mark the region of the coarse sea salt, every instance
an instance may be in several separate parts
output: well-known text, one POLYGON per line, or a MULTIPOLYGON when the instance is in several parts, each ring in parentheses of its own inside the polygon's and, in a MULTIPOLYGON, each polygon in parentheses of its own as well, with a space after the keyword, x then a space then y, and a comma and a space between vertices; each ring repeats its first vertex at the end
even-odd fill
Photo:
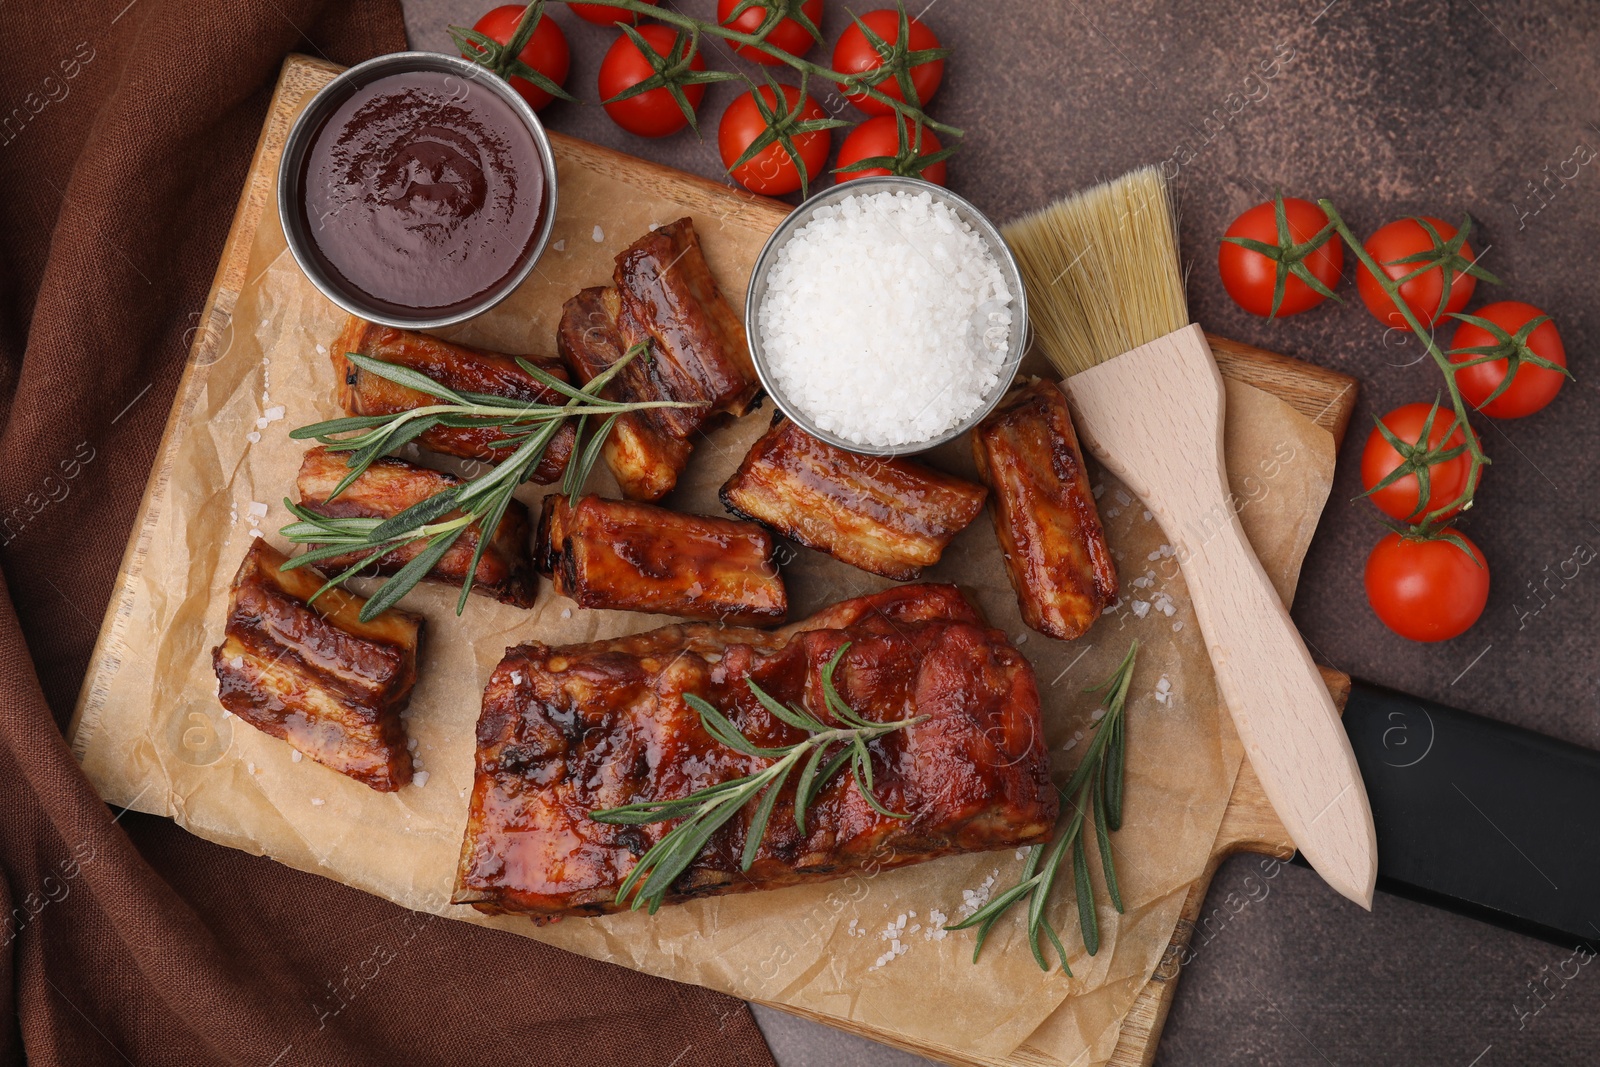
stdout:
POLYGON ((1012 296, 999 265, 983 237, 946 204, 927 193, 883 192, 852 196, 820 209, 780 247, 767 276, 767 289, 757 316, 762 346, 771 375, 784 396, 823 429, 856 444, 887 447, 923 443, 944 434, 970 416, 996 388, 1012 334, 1012 296))

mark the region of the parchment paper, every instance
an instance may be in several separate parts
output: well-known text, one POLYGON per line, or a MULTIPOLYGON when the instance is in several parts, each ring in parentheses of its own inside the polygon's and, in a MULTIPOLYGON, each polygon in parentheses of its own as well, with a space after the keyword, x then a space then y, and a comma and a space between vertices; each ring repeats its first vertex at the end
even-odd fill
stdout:
MULTIPOLYGON (((1038 675, 1052 760, 1063 783, 1082 754, 1096 700, 1080 691, 1105 679, 1135 636, 1143 643, 1129 703, 1126 823, 1113 840, 1127 913, 1119 917, 1100 894, 1101 951, 1091 959, 1081 948, 1068 873, 1051 908, 1069 949, 1074 977, 1040 971, 1027 950, 1019 916, 999 926, 974 966, 971 933, 941 929, 1014 882, 1021 860, 1011 851, 954 858, 807 887, 713 899, 641 914, 564 921, 545 928, 448 904, 466 813, 482 684, 508 643, 581 641, 655 627, 664 617, 582 610, 544 588, 537 608, 524 612, 477 596, 456 619, 453 587, 419 587, 404 603, 430 620, 407 724, 424 775, 396 794, 380 794, 294 753, 222 711, 208 653, 221 637, 228 584, 252 536, 277 538, 304 446, 287 439, 291 428, 338 414, 327 348, 343 317, 297 270, 270 204, 254 239, 249 275, 215 362, 192 379, 193 415, 173 436, 171 480, 153 505, 148 552, 131 584, 126 611, 89 673, 72 740, 85 769, 108 801, 173 818, 192 832, 386 897, 406 907, 500 928, 651 973, 895 1031, 909 1040, 982 1058, 1002 1058, 1026 1042, 1031 1062, 1102 1062, 1114 1048, 1121 1018, 1163 954, 1188 885, 1202 873, 1239 766, 1242 752, 1220 703, 1183 583, 1159 528, 1114 479, 1096 471, 1101 511, 1119 562, 1124 597, 1082 640, 1061 644, 1023 627, 986 515, 961 534, 928 579, 954 581, 1030 656, 1038 675)), ((614 254, 655 224, 694 213, 712 269, 736 307, 766 229, 671 200, 669 190, 588 169, 563 155, 555 242, 533 276, 507 303, 452 336, 512 353, 552 353, 559 306, 581 287, 608 281, 614 254)), ((1230 474, 1250 539, 1287 599, 1332 480, 1332 437, 1270 394, 1229 382, 1227 434, 1230 474)), ((700 442, 671 507, 721 515, 715 492, 769 419, 764 409, 700 442)), ((890 584, 805 549, 794 549, 785 567, 795 619, 823 605, 890 584)), ((929 457, 936 466, 972 477, 967 441, 929 457)), ((602 468, 590 490, 616 492, 602 468)))

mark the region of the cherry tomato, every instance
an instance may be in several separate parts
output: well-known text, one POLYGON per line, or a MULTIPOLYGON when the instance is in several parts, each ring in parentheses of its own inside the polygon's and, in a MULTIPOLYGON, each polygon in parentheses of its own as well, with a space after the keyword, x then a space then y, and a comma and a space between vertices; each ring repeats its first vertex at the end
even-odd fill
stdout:
MULTIPOLYGON (((644 137, 662 137, 675 133, 689 124, 668 89, 656 88, 624 100, 604 104, 605 111, 623 129, 644 137)), ((603 59, 599 73, 599 94, 606 101, 655 74, 647 58, 626 35, 622 33, 614 42, 603 59)), ((678 32, 667 26, 653 23, 638 27, 637 31, 651 48, 661 55, 670 55, 678 39, 678 32)), ((697 109, 705 93, 704 83, 683 86, 683 92, 691 107, 697 109)), ((697 53, 690 64, 692 70, 706 70, 705 58, 697 53)))
MULTIPOLYGON (((1272 316, 1278 262, 1266 255, 1224 240, 1219 249, 1219 270, 1224 286, 1236 304, 1250 313, 1264 317, 1272 316)), ((1273 200, 1255 206, 1234 219, 1224 236, 1252 240, 1275 246, 1281 245, 1273 200)), ((1315 203, 1299 198, 1283 199, 1290 240, 1297 245, 1314 237, 1328 222, 1327 216, 1315 203)), ((1331 290, 1338 284, 1343 267, 1343 247, 1336 234, 1299 260, 1316 279, 1331 290)), ((1280 317, 1301 313, 1323 303, 1327 298, 1294 274, 1288 274, 1276 315, 1280 317)))
MULTIPOLYGON (((613 25, 624 22, 637 23, 640 17, 639 15, 600 3, 570 3, 568 6, 573 13, 587 22, 602 25, 613 25)), ((643 0, 643 2, 653 5, 658 4, 658 0, 643 0)))
MULTIPOLYGON (((1465 489, 1470 470, 1470 457, 1464 452, 1454 457, 1429 465, 1429 494, 1424 506, 1419 509, 1419 482, 1415 473, 1409 473, 1370 495, 1369 499, 1386 515, 1403 521, 1420 522, 1426 514, 1455 500, 1465 489)), ((1364 488, 1369 490, 1402 463, 1402 457, 1375 426, 1369 437, 1362 454, 1361 471, 1364 488)), ((1425 403, 1412 403, 1393 410, 1382 418, 1382 423, 1401 441, 1414 445, 1420 442, 1432 405, 1425 403)), ((1449 407, 1441 407, 1435 415, 1428 436, 1428 448, 1435 451, 1453 448, 1465 442, 1459 427, 1451 433, 1455 415, 1449 407)), ((1453 509, 1440 518, 1454 515, 1457 509, 1453 509)))
MULTIPOLYGON (((842 34, 835 46, 831 62, 832 69, 844 74, 853 74, 881 67, 885 59, 853 21, 842 34)), ((939 86, 945 62, 941 59, 918 64, 909 71, 913 87, 921 105, 926 106, 939 86)), ((899 12, 894 9, 881 9, 861 15, 859 20, 890 46, 895 44, 899 36, 899 12)), ((909 18, 908 48, 913 52, 940 47, 940 42, 931 29, 915 18, 909 18)), ((870 114, 893 114, 893 108, 864 94, 847 97, 858 109, 870 114)), ((905 97, 893 76, 872 86, 884 95, 903 101, 905 97)))
MULTIPOLYGON (((1439 301, 1444 289, 1443 271, 1436 266, 1400 286, 1400 295, 1422 326, 1431 326, 1441 315, 1460 311, 1470 301, 1477 279, 1466 273, 1454 274, 1442 310, 1439 301)), ((1420 263, 1400 263, 1396 261, 1408 256, 1429 251, 1434 247, 1432 239, 1416 218, 1405 218, 1385 225, 1368 238, 1363 247, 1383 268, 1389 279, 1397 280, 1419 267, 1420 263)), ((1358 292, 1369 310, 1382 324, 1409 330, 1409 326, 1371 272, 1363 267, 1357 271, 1358 292)), ((1445 242, 1456 236, 1457 228, 1439 218, 1425 217, 1445 242)), ((1468 262, 1474 258, 1470 244, 1463 244, 1459 252, 1468 262)))
MULTIPOLYGON (((543 74, 559 86, 564 86, 570 67, 570 50, 564 33, 554 20, 546 16, 539 19, 529 40, 518 57, 521 62, 543 74)), ((473 29, 503 44, 509 42, 524 11, 523 5, 509 4, 492 9, 475 23, 473 29)), ((526 78, 511 76, 508 82, 536 110, 543 108, 555 98, 526 78)), ((463 58, 476 58, 465 54, 463 58)))
MULTIPOLYGON (((791 18, 783 18, 767 35, 766 42, 795 56, 803 55, 816 41, 799 22, 791 18)), ((759 4, 752 5, 730 23, 729 16, 742 0, 718 0, 717 16, 719 23, 746 34, 753 34, 759 29, 768 12, 759 4)), ((741 45, 734 50, 742 57, 765 65, 784 65, 782 60, 753 47, 741 45)), ((820 27, 824 0, 803 0, 801 10, 814 26, 820 27)))
POLYGON ((1364 582, 1369 603, 1382 622, 1401 637, 1424 642, 1442 641, 1461 635, 1479 619, 1487 602, 1490 579, 1486 561, 1478 547, 1456 530, 1443 531, 1461 539, 1470 550, 1471 556, 1458 545, 1446 540, 1413 541, 1392 532, 1377 542, 1365 565, 1364 582))
MULTIPOLYGON (((840 170, 863 159, 878 157, 897 157, 901 151, 895 115, 882 115, 865 120, 846 136, 840 151, 836 168, 840 170)), ((946 163, 942 160, 925 166, 916 176, 943 187, 946 179, 946 163)), ((941 151, 941 145, 931 129, 923 128, 918 154, 924 156, 941 151)), ((837 178, 841 181, 864 177, 888 175, 892 172, 886 167, 869 167, 861 170, 837 173, 837 178)), ((902 116, 899 121, 907 128, 907 146, 917 143, 913 120, 902 116)))
MULTIPOLYGON (((1541 410, 1553 400, 1563 383, 1564 375, 1557 371, 1526 362, 1520 362, 1503 392, 1489 400, 1508 375, 1508 360, 1503 358, 1460 368, 1455 372, 1456 382, 1463 396, 1475 409, 1495 418, 1520 418, 1541 410)), ((1479 308, 1473 315, 1491 322, 1514 337, 1523 326, 1545 313, 1536 307, 1519 301, 1502 301, 1479 308)), ((1498 338, 1488 330, 1464 320, 1455 332, 1450 358, 1453 363, 1466 363, 1485 354, 1459 351, 1465 349, 1498 346, 1498 338)), ((1524 342, 1535 356, 1562 367, 1567 365, 1563 343, 1553 322, 1548 320, 1533 329, 1524 342)))
MULTIPOLYGON (((731 167, 751 144, 767 130, 767 124, 755 101, 755 92, 761 93, 763 101, 771 108, 777 100, 770 86, 761 86, 734 99, 723 114, 718 129, 718 144, 724 167, 731 167)), ((801 189, 800 173, 793 159, 781 143, 773 142, 730 173, 735 180, 751 191, 767 195, 782 195, 801 189)), ((798 134, 793 140, 810 180, 816 180, 825 167, 830 141, 828 129, 798 134)), ((783 89, 788 106, 801 122, 825 118, 827 113, 808 93, 803 100, 797 87, 785 85, 783 89)))

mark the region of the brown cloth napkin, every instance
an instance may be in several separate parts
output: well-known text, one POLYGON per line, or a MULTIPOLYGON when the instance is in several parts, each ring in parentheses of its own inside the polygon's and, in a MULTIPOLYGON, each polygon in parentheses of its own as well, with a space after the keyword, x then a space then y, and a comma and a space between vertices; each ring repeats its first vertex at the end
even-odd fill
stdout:
POLYGON ((0 518, 0 804, 0 986, 14 1010, 0 1014, 0 1058, 43 1065, 487 1063, 690 1065, 773 1063, 748 1011, 738 1000, 613 968, 519 938, 411 913, 357 891, 193 838, 163 819, 109 812, 80 772, 60 734, 75 700, 282 58, 297 49, 345 63, 405 47, 399 7, 390 0, 104 0, 13 0, 0 6, 0 274, 0 518))

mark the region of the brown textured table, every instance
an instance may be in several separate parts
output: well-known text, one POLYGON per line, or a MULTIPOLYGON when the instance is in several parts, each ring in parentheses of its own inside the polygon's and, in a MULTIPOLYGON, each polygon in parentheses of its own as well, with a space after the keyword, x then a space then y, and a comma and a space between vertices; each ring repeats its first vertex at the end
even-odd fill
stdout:
MULTIPOLYGON (((1588 377, 1600 321, 1589 252, 1600 238, 1600 5, 1511 3, 1477 0, 1097 4, 1070 0, 909 0, 956 52, 932 111, 968 132, 965 150, 951 162, 949 184, 999 220, 1143 162, 1178 158, 1193 315, 1210 330, 1358 375, 1364 391, 1329 508, 1306 564, 1294 615, 1319 658, 1354 674, 1599 748, 1600 576, 1549 581, 1542 601, 1531 592, 1581 545, 1599 549, 1600 401, 1588 377), (1462 638, 1428 647, 1391 638, 1364 604, 1360 566, 1381 529, 1348 500, 1359 492, 1354 463, 1373 412, 1433 396, 1439 381, 1411 347, 1388 339, 1357 301, 1271 325, 1234 309, 1215 278, 1215 242, 1229 219, 1273 191, 1332 198, 1359 233, 1405 214, 1474 215, 1486 265, 1507 281, 1498 294, 1544 306, 1560 324, 1577 380, 1539 417, 1482 430, 1494 460, 1468 529, 1490 559, 1494 579, 1485 618, 1462 638)), ((1305 870, 1242 856, 1218 873, 1157 1061, 1158 1065, 1403 1063, 1424 1065, 1591 1064, 1600 1035, 1600 972, 1586 966, 1568 983, 1552 976, 1572 952, 1381 894, 1370 916, 1343 902, 1305 870)), ((701 111, 712 137, 645 141, 622 133, 594 106, 555 105, 545 113, 552 128, 702 174, 719 176, 714 122, 733 89, 713 86, 701 111)), ((917 1064, 922 1061, 804 1021, 762 1010, 759 1019, 784 1067, 917 1064)), ((469 23, 491 4, 458 0, 404 0, 413 47, 447 49, 446 24, 469 23)), ((575 51, 570 87, 589 101, 609 33, 557 11, 575 51)), ((831 41, 845 25, 843 3, 832 0, 823 29, 831 41)), ((709 14, 712 0, 681 0, 682 9, 709 14)))

